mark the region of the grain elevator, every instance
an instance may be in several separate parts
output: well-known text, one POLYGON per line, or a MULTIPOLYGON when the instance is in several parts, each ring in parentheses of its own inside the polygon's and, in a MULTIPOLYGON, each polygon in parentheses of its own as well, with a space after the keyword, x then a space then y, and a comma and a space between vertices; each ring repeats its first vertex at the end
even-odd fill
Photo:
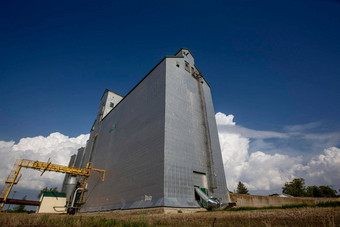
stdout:
MULTIPOLYGON (((203 206, 222 207, 230 202, 229 193, 227 188, 218 136, 213 104, 209 85, 196 66, 194 61, 194 57, 188 49, 183 48, 174 55, 164 57, 128 94, 123 97, 106 89, 101 99, 97 117, 91 129, 90 137, 84 150, 78 152, 77 157, 72 157, 78 168, 82 168, 89 161, 92 167, 106 170, 105 182, 100 181, 96 176, 90 176, 84 191, 84 197, 80 212, 96 212, 120 209, 150 208, 159 207, 196 208, 203 206)), ((68 184, 73 176, 66 176, 63 186, 63 190, 76 190, 76 186, 68 184)))

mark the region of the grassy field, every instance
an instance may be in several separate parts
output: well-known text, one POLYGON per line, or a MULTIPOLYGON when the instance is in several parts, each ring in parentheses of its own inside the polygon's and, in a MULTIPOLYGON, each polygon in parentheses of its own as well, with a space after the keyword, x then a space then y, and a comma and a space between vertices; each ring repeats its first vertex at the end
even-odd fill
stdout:
POLYGON ((325 208, 319 207, 306 207, 304 208, 278 209, 237 211, 209 212, 165 214, 146 214, 138 213, 132 214, 112 213, 90 214, 78 214, 73 216, 65 215, 28 214, 0 213, 0 226, 266 226, 264 227, 273 226, 340 226, 340 207, 329 207, 325 208))

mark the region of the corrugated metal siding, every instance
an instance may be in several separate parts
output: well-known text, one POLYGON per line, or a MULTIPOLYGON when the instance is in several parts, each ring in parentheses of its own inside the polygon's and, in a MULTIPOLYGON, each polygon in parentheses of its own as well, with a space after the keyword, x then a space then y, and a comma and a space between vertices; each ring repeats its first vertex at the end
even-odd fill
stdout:
POLYGON ((194 194, 193 171, 197 171, 207 173, 206 163, 206 155, 204 147, 202 118, 198 90, 197 81, 184 68, 184 59, 167 59, 166 94, 165 148, 165 206, 192 207, 199 207, 194 198, 194 194), (180 67, 176 67, 176 62, 180 62, 180 67))
MULTIPOLYGON (((184 59, 180 60, 176 59, 167 59, 166 94, 165 148, 165 206, 188 207, 197 207, 198 205, 195 200, 194 193, 194 185, 196 184, 193 171, 208 174, 207 163, 207 149, 206 144, 201 102, 199 94, 199 84, 195 78, 188 72, 184 68, 184 59), (180 61, 180 68, 175 65, 180 61)), ((228 194, 226 186, 220 147, 217 132, 217 130, 209 87, 203 83, 211 139, 215 170, 217 177, 218 185, 218 189, 214 190, 214 194, 211 190, 208 194, 218 198, 223 198, 223 202, 227 202, 225 196, 228 194)))
MULTIPOLYGON (((93 167, 97 168, 106 169, 106 175, 105 182, 102 183, 95 174, 91 175, 88 182, 89 187, 85 197, 86 202, 81 211, 98 211, 114 209, 121 209, 138 208, 158 206, 163 206, 164 187, 163 183, 164 155, 164 121, 165 111, 164 107, 165 95, 165 62, 162 62, 104 119, 99 129, 96 144, 94 148, 93 167), (115 125, 116 128, 110 132, 110 129, 115 125)), ((90 153, 87 145, 86 151, 87 155, 90 153)))

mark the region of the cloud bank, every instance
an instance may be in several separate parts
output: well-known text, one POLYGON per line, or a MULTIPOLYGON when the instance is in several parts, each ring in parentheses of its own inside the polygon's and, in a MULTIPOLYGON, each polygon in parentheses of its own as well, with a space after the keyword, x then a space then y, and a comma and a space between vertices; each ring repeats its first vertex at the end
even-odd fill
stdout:
MULTIPOLYGON (((0 177, 1 181, 0 184, 2 185, 11 170, 16 159, 28 159, 32 160, 47 161, 49 157, 53 163, 67 166, 71 155, 77 153, 77 149, 85 145, 89 135, 81 135, 77 137, 71 138, 60 133, 57 132, 53 133, 46 137, 40 136, 34 137, 22 138, 16 145, 14 141, 5 142, 7 141, 0 141, 0 158, 2 161, 0 168, 0 177)), ((29 169, 25 169, 20 172, 22 175, 20 182, 16 187, 39 190, 47 186, 50 187, 56 187, 60 188, 65 174, 50 172, 45 172, 43 176, 41 176, 39 171, 29 169)))
MULTIPOLYGON (((258 131, 244 128, 235 124, 233 115, 226 115, 222 113, 217 113, 216 117, 223 160, 228 187, 232 191, 236 189, 238 181, 243 181, 250 191, 261 191, 276 192, 280 193, 284 183, 298 177, 305 178, 308 185, 332 185, 335 189, 339 189, 340 175, 340 149, 336 147, 330 147, 320 151, 317 155, 308 160, 304 160, 303 156, 290 156, 285 154, 277 153, 272 154, 257 150, 254 152, 250 152, 250 139, 257 140, 254 144, 264 148, 269 147, 275 150, 275 145, 263 142, 263 139, 279 138, 288 140, 291 137, 296 136, 296 132, 300 129, 306 129, 317 124, 310 124, 306 127, 300 126, 290 126, 290 131, 294 130, 294 134, 266 131, 258 131)), ((331 137, 330 140, 334 140, 334 134, 317 137, 316 135, 304 135, 305 139, 311 138, 314 139, 318 138, 331 137)))
MULTIPOLYGON (((340 187, 340 149, 335 146, 340 140, 339 133, 317 134, 311 134, 305 133, 306 130, 317 127, 320 123, 312 123, 304 125, 290 126, 283 128, 283 132, 265 131, 258 131, 239 126, 234 121, 234 116, 221 113, 217 113, 216 118, 226 177, 229 190, 233 191, 237 186, 238 181, 243 181, 251 193, 258 194, 280 193, 284 183, 298 177, 305 178, 307 185, 329 185, 338 190, 340 187), (280 141, 288 141, 299 136, 306 143, 312 141, 311 146, 319 151, 310 155, 300 155, 304 153, 302 151, 298 155, 283 153, 282 149, 277 149, 278 145, 277 141, 266 141, 273 139, 280 141)), ((13 141, 0 141, 0 158, 2 161, 0 168, 0 184, 3 184, 16 159, 29 159, 34 160, 47 161, 50 157, 53 163, 64 165, 68 164, 70 156, 76 153, 78 148, 85 146, 89 134, 83 134, 77 137, 71 138, 60 133, 56 132, 46 137, 42 136, 23 138, 17 143, 13 141)), ((39 190, 47 186, 60 188, 65 175, 58 173, 47 172, 41 177, 38 171, 25 169, 21 172, 23 176, 16 188, 23 188, 35 190, 39 190)))

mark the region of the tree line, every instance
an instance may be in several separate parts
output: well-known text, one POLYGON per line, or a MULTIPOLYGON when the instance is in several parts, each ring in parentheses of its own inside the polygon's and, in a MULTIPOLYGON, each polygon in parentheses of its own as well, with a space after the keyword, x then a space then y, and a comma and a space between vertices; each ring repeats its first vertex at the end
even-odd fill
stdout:
MULTIPOLYGON (((296 178, 291 181, 285 183, 284 187, 282 187, 282 193, 296 197, 337 197, 336 192, 337 194, 337 191, 328 186, 315 186, 317 185, 309 186, 305 187, 305 180, 302 178, 296 178)), ((247 187, 241 182, 239 182, 236 191, 236 193, 241 194, 249 194, 247 187)), ((276 195, 278 194, 273 194, 276 195)))
POLYGON ((296 197, 337 197, 336 195, 337 191, 328 186, 315 186, 317 185, 311 186, 305 186, 305 180, 302 178, 296 178, 289 182, 286 182, 283 188, 282 189, 282 193, 290 195, 296 197))

